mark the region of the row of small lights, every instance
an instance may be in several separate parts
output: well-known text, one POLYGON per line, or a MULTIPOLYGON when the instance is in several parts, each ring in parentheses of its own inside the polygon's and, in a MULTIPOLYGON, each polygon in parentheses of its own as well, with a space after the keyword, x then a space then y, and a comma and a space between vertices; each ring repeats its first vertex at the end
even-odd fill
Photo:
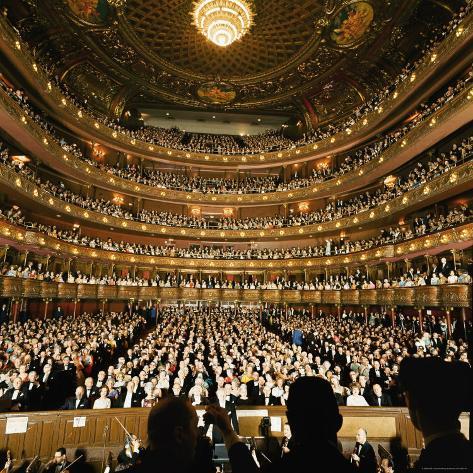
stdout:
MULTIPOLYGON (((410 251, 417 251, 422 245, 425 249, 432 247, 432 242, 429 236, 422 244, 417 245, 413 243, 408 244, 406 243, 399 245, 396 250, 396 254, 401 254, 406 252, 406 248, 410 251)), ((26 236, 26 233, 18 232, 14 236, 8 227, 3 229, 3 234, 8 237, 15 236, 17 240, 24 240, 26 236)), ((440 240, 443 245, 451 241, 450 232, 441 235, 440 240)), ((470 238, 470 231, 464 228, 460 234, 462 239, 466 239, 470 238)), ((182 264, 182 261, 176 261, 172 259, 168 259, 171 265, 182 264)), ((367 252, 360 255, 360 261, 367 261, 367 252)), ((306 262, 306 266, 311 266, 318 263, 314 260, 310 260, 306 262)), ((379 258, 382 254, 381 250, 377 249, 375 253, 375 257, 379 258)), ((352 260, 346 256, 343 260, 344 263, 350 263, 352 260)), ((44 246, 46 243, 45 238, 41 237, 40 240, 40 244, 44 246)), ((287 261, 283 263, 291 267, 295 264, 291 261, 287 261)), ((330 265, 333 261, 330 259, 325 259, 325 265, 330 265)), ((79 250, 73 247, 72 251, 75 255, 79 254, 79 250)), ((98 256, 97 251, 92 251, 91 256, 95 258, 98 256)), ((60 250, 62 245, 56 244, 55 246, 56 250, 60 250)), ((135 262, 136 258, 134 256, 130 257, 130 262, 135 262)), ((109 258, 114 261, 117 257, 113 254, 109 258)), ((149 262, 154 265, 156 261, 153 257, 149 262)), ((273 268, 273 262, 269 262, 268 267, 273 268)), ((235 263, 230 261, 229 266, 234 267, 235 263)), ((249 266, 254 267, 254 263, 250 261, 249 266)), ((194 266, 195 262, 191 260, 190 265, 194 266)), ((214 262, 210 262, 210 266, 214 267, 214 262)), ((335 258, 336 263, 337 258, 335 258)))
MULTIPOLYGON (((463 34, 464 30, 463 26, 459 25, 456 29, 455 35, 459 37, 463 34)), ((432 53, 430 57, 430 62, 435 62, 437 58, 437 53, 432 53)), ((410 77, 410 82, 414 82, 416 78, 416 73, 412 73, 410 77)), ((15 43, 16 48, 21 51, 21 43, 17 40, 15 43)), ((37 64, 33 62, 32 66, 34 71, 38 72, 37 64)), ((53 90, 52 89, 51 82, 48 81, 47 86, 49 91, 53 90)), ((352 131, 349 127, 345 131, 347 135, 351 135, 352 131)), ((393 94, 393 99, 396 99, 398 97, 398 93, 396 90, 393 94)), ((99 123, 95 121, 94 125, 96 129, 99 129, 100 127, 99 123)), ((369 123, 366 117, 362 123, 365 126, 369 123)), ((78 117, 82 119, 82 113, 79 109, 78 113, 78 117)), ((115 138, 118 136, 115 130, 111 135, 115 138)), ((382 107, 378 107, 378 113, 382 113, 383 109, 382 107)), ((335 137, 333 136, 330 140, 331 144, 335 142, 335 137)), ((260 155, 260 161, 265 159, 264 155, 260 155)), ((317 149, 317 144, 312 145, 312 149, 317 149)), ((65 107, 66 101, 63 97, 62 102, 65 107)), ((131 144, 135 144, 137 140, 132 139, 131 144)), ((205 160, 209 160, 209 156, 207 154, 204 158, 205 160)), ((246 162, 246 157, 241 157, 242 161, 246 162)), ((150 146, 149 148, 152 152, 155 147, 150 146)), ((296 150, 296 154, 300 154, 300 150, 296 150)), ((168 155, 172 155, 172 152, 168 150, 168 155)), ((186 153, 186 157, 190 157, 190 153, 186 153)), ((282 157, 282 153, 278 153, 278 157, 282 157)), ((228 161, 228 157, 223 160, 228 161)), ((471 99, 470 94, 467 98, 471 99)), ((289 151, 288 155, 292 154, 289 151)), ((214 115, 212 118, 216 118, 214 115)), ((262 121, 259 118, 258 121, 262 121)), ((170 116, 168 113, 166 115, 170 116)))
MULTIPOLYGON (((437 119, 433 118, 430 122, 430 126, 435 125, 437 119)), ((453 182, 457 179, 455 174, 451 176, 450 181, 453 182)), ((411 76, 410 81, 413 82, 416 76, 414 72, 411 76)), ((434 54, 431 57, 431 61, 434 62, 437 56, 438 55, 434 54)), ((403 140, 400 147, 404 147, 407 143, 407 140, 403 140)), ((427 186, 424 190, 424 194, 428 194, 430 190, 427 186)), ((100 127, 99 123, 95 122, 95 126, 98 130, 100 127)), ((45 137, 43 141, 46 146, 49 143, 45 137)), ((471 90, 469 96, 468 94, 468 99, 471 99, 473 93, 471 90)), ((348 128, 346 131, 348 135, 351 134, 351 129, 348 128)), ((82 113, 79 109, 78 116, 82 119, 82 113)), ((368 122, 366 118, 362 121, 365 126, 368 122)), ((37 73, 37 68, 36 64, 33 64, 33 68, 37 73)), ((48 84, 48 89, 50 90, 52 89, 50 81, 48 84)), ((122 221, 122 226, 126 227, 127 223, 122 221)), ((303 228, 299 229, 299 233, 304 233, 303 228)), ((26 122, 25 117, 23 115, 22 120, 25 124, 26 122)), ((335 137, 331 137, 331 142, 335 142, 335 137)), ((260 155, 260 159, 264 161, 264 155, 260 155)), ((70 207, 66 205, 66 210, 70 212, 70 207)), ((370 218, 374 218, 373 212, 370 213, 370 218)), ((358 218, 354 218, 354 223, 358 222, 358 218)), ((337 222, 336 226, 337 228, 340 226, 340 222, 337 222)), ((279 234, 284 235, 284 231, 282 229, 279 234)), ((65 106, 66 102, 63 97, 62 101, 65 106)), ((358 175, 362 175, 363 171, 361 169, 358 175)), ((397 92, 394 93, 394 98, 398 97, 397 96, 397 92)), ((150 146, 149 149, 154 150, 154 146, 150 146)), ((389 205, 386 206, 386 211, 390 210, 389 209, 389 205)), ((338 180, 336 185, 340 185, 340 180, 338 180)), ((245 235, 245 232, 240 232, 240 235, 245 235)), ((265 232, 260 232, 260 235, 263 236, 265 232)), ((314 187, 313 191, 315 192, 318 190, 314 187)), ((168 153, 170 155, 173 153, 169 150, 168 153)), ((205 232, 200 232, 204 237, 205 232)), ((282 156, 282 153, 278 153, 278 156, 282 156)), ((300 150, 297 150, 296 153, 300 153, 300 150)), ((318 230, 321 230, 321 227, 319 225, 318 230)), ((379 162, 382 162, 382 158, 380 158, 379 162)), ((403 198, 403 203, 407 198, 403 198)), ((316 149, 316 143, 313 147, 316 149)), ((87 170, 90 174, 90 171, 87 167, 87 170)), ((133 138, 132 142, 135 143, 135 141, 133 138)), ((220 235, 224 235, 223 231, 220 235)), ((380 107, 381 112, 383 107, 380 107)), ((64 154, 66 160, 68 159, 64 154)), ((163 229, 165 233, 164 227, 161 231, 163 231, 163 229)), ((113 179, 110 180, 114 183, 113 179)), ((459 36, 458 32, 456 36, 459 36)), ((104 221, 107 221, 104 217, 104 221)), ((205 157, 208 159, 208 156, 205 157)), ((189 196, 186 197, 189 198, 189 196)))
MULTIPOLYGON (((453 184, 457 181, 458 177, 457 173, 455 172, 449 176, 449 182, 453 184)), ((16 177, 15 182, 16 186, 21 188, 23 185, 21 177, 16 177)), ((423 194, 428 195, 431 190, 429 184, 423 188, 423 194)), ((410 199, 406 196, 403 196, 402 203, 405 207, 408 203, 410 199)), ((369 219, 374 219, 376 215, 376 211, 371 211, 369 215, 369 219)), ((71 206, 67 204, 64 208, 69 214, 72 211, 71 206)), ((48 200, 49 205, 55 206, 54 200, 51 196, 48 200)), ((385 212, 387 213, 392 209, 389 203, 384 208, 385 212)), ((121 226, 125 228, 129 225, 127 221, 122 221, 121 226)), ((38 190, 34 188, 33 194, 36 198, 39 195, 38 190)), ((108 217, 104 216, 102 219, 103 223, 108 223, 109 221, 108 217)), ((160 230, 163 234, 167 232, 167 228, 162 226, 160 230)), ((258 236, 262 237, 266 236, 265 231, 260 231, 258 236)), ((298 230, 299 234, 304 234, 305 232, 304 228, 299 228, 298 230)), ((285 236, 285 230, 279 230, 279 236, 285 236)), ((84 218, 89 218, 89 212, 85 211, 83 213, 84 218)), ((354 217, 352 221, 355 224, 359 223, 358 217, 354 217)), ((200 231, 200 236, 206 236, 207 234, 205 230, 200 231)), ((242 237, 246 237, 246 232, 242 231, 238 234, 242 237)), ((184 236, 186 234, 186 230, 181 228, 180 233, 184 236)), ((323 229, 322 225, 318 225, 317 229, 320 233, 323 229)), ((148 228, 144 223, 141 228, 144 232, 148 228)), ((340 228, 341 223, 340 221, 335 224, 335 228, 340 228)), ((225 237, 227 233, 223 232, 220 232, 220 237, 225 237)))
MULTIPOLYGON (((436 119, 434 116, 430 121, 429 126, 431 127, 436 124, 436 119)), ((466 99, 471 100, 473 97, 473 89, 471 89, 466 99)), ((401 143, 401 148, 404 148, 407 144, 407 139, 403 139, 401 143)), ((49 143, 47 139, 43 137, 43 143, 47 146, 49 143)), ((21 121, 26 124, 26 117, 22 115, 21 121)), ((112 176, 109 180, 112 184, 115 184, 115 180, 112 176)), ((341 184, 341 181, 339 178, 336 182, 337 187, 341 184)), ((361 176, 363 174, 363 170, 361 168, 358 174, 361 176)), ((187 194, 186 199, 191 200, 192 196, 187 194)), ((292 198, 294 194, 289 193, 287 198, 292 198)), ((63 157, 66 161, 68 160, 67 155, 64 154, 63 157)), ((239 201, 243 201, 241 196, 236 198, 239 201)), ((135 190, 139 192, 139 187, 135 185, 135 190)), ((313 193, 317 192, 317 188, 313 187, 313 193)), ((160 196, 165 196, 166 194, 163 190, 160 196)), ((267 196, 263 196, 263 200, 267 200, 269 198, 267 196)), ((379 160, 379 164, 383 162, 382 156, 379 160)), ((87 166, 86 172, 90 174, 90 170, 87 166)), ((218 199, 216 197, 212 197, 212 200, 216 201, 218 199)), ((456 179, 456 175, 450 177, 456 179)), ((123 197, 120 203, 123 203, 123 197)), ((172 153, 168 150, 168 154, 172 153)), ((306 203, 302 203, 298 205, 302 205, 306 203)), ((98 123, 96 123, 97 127, 98 129, 98 123)))

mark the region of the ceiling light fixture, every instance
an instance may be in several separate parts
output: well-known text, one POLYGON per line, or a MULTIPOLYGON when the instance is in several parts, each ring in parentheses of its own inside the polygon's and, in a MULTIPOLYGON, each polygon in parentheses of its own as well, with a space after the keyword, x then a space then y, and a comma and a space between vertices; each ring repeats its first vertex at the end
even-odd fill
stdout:
POLYGON ((192 14, 195 24, 199 31, 217 46, 224 47, 228 46, 245 35, 252 26, 254 14, 251 8, 249 0, 198 0, 194 2, 192 14))

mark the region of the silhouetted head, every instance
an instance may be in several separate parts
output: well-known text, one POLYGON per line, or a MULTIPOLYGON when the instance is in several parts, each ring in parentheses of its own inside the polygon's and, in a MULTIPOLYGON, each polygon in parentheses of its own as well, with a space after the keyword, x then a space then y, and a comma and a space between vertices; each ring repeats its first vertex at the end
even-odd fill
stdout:
POLYGON ((287 405, 287 416, 291 429, 293 435, 297 442, 312 441, 318 439, 328 440, 336 443, 336 435, 343 423, 343 419, 339 412, 337 402, 332 387, 325 379, 318 377, 303 377, 296 380, 290 387, 287 405))
POLYGON ((458 419, 461 412, 468 409, 468 401, 472 394, 471 369, 466 363, 458 362, 445 362, 440 358, 407 358, 402 361, 400 368, 399 382, 403 391, 412 421, 416 428, 422 431, 424 436, 454 428, 458 428, 459 424, 458 419))
POLYGON ((163 451, 170 456, 176 455, 180 464, 184 464, 191 463, 194 457, 199 433, 198 430, 198 417, 196 411, 188 400, 175 397, 168 397, 162 400, 151 409, 148 420, 148 439, 150 451, 163 451))

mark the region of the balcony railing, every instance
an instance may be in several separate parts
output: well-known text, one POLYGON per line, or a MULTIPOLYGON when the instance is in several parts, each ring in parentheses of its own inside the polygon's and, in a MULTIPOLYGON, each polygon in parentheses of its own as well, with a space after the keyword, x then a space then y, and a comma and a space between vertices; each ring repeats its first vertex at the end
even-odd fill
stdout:
POLYGON ((469 223, 453 228, 394 244, 389 244, 361 251, 338 255, 298 258, 270 259, 229 259, 159 256, 132 254, 124 252, 118 252, 93 248, 63 241, 36 231, 32 231, 0 220, 0 240, 14 247, 22 247, 26 244, 32 248, 41 248, 42 253, 47 252, 52 255, 58 255, 88 262, 119 263, 124 265, 153 268, 171 271, 178 269, 184 271, 193 272, 197 270, 218 272, 223 271, 230 273, 240 271, 252 272, 263 271, 281 271, 285 270, 289 273, 340 268, 378 264, 382 262, 391 261, 402 258, 408 258, 412 255, 426 254, 435 249, 440 250, 454 243, 473 244, 473 223, 469 223))
MULTIPOLYGON (((54 137, 24 113, 23 109, 0 87, 0 106, 23 129, 29 133, 46 156, 51 156, 51 162, 59 163, 70 174, 115 191, 162 201, 207 205, 227 205, 234 206, 279 204, 323 197, 335 194, 341 189, 345 192, 355 189, 369 181, 370 176, 374 179, 380 177, 380 168, 384 173, 389 172, 418 153, 423 140, 425 150, 432 145, 433 140, 438 140, 440 131, 443 126, 453 120, 456 128, 463 124, 457 122, 460 118, 469 121, 470 114, 465 112, 469 110, 473 113, 473 91, 468 87, 434 113, 429 119, 422 122, 411 130, 401 139, 387 148, 381 155, 367 163, 339 177, 301 188, 275 192, 244 194, 205 194, 201 192, 189 192, 146 185, 113 175, 90 164, 65 151, 59 144, 54 137)), ((446 130, 442 135, 447 135, 450 130, 446 130)))
POLYGON ((438 286, 426 286, 403 288, 352 290, 277 290, 168 288, 152 286, 115 286, 45 282, 41 280, 0 277, 0 297, 16 299, 40 299, 130 301, 220 301, 254 303, 258 304, 269 303, 303 304, 322 305, 374 305, 390 307, 400 306, 433 307, 451 308, 456 307, 471 307, 471 284, 453 284, 438 286))
POLYGON ((469 161, 452 169, 438 177, 383 204, 378 206, 341 219, 307 225, 265 229, 234 230, 167 226, 126 219, 85 209, 55 197, 47 191, 42 189, 24 176, 15 172, 6 165, 0 164, 0 182, 6 187, 13 188, 17 192, 51 209, 56 213, 62 213, 78 219, 124 230, 147 234, 152 233, 165 237, 190 238, 198 239, 207 238, 214 240, 235 240, 287 239, 304 238, 331 232, 335 233, 345 229, 378 223, 413 206, 417 206, 448 194, 452 195, 454 188, 465 190, 473 184, 473 162, 469 161))

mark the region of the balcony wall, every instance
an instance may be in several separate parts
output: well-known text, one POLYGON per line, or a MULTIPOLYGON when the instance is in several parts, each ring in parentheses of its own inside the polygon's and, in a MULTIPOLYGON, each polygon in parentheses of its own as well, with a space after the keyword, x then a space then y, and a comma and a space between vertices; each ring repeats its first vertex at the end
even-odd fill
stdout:
POLYGON ((244 290, 148 287, 130 286, 112 286, 57 283, 7 277, 0 277, 0 297, 19 299, 49 299, 92 300, 101 299, 111 301, 120 300, 151 301, 235 301, 261 303, 265 302, 295 304, 354 305, 406 306, 449 307, 471 307, 471 285, 457 284, 424 287, 357 290, 325 290, 321 291, 273 290, 244 290), (430 299, 425 298, 427 292, 430 299))
POLYGON ((55 213, 60 213, 72 218, 102 226, 140 233, 154 233, 163 237, 187 238, 216 241, 246 241, 265 240, 278 238, 286 240, 306 238, 315 235, 339 233, 340 229, 347 229, 363 226, 367 228, 383 222, 392 217, 408 210, 412 211, 417 208, 467 190, 473 188, 473 162, 469 161, 458 166, 438 177, 389 201, 385 204, 360 212, 355 215, 317 224, 281 228, 241 230, 205 229, 182 227, 174 227, 129 220, 85 209, 57 198, 50 193, 42 189, 26 177, 18 174, 6 165, 0 164, 0 183, 6 189, 11 189, 23 197, 34 200, 36 205, 40 205, 55 213))
POLYGON ((473 223, 468 223, 436 233, 399 243, 347 254, 306 258, 294 258, 270 260, 257 260, 190 258, 166 257, 131 254, 91 248, 62 241, 39 232, 29 231, 0 219, 0 244, 7 244, 11 247, 20 249, 31 248, 31 252, 45 253, 63 258, 69 258, 89 263, 117 264, 168 271, 178 269, 184 272, 200 271, 214 273, 221 272, 281 272, 285 270, 289 272, 323 272, 327 269, 368 266, 426 254, 451 249, 452 244, 468 247, 473 245, 473 223))

